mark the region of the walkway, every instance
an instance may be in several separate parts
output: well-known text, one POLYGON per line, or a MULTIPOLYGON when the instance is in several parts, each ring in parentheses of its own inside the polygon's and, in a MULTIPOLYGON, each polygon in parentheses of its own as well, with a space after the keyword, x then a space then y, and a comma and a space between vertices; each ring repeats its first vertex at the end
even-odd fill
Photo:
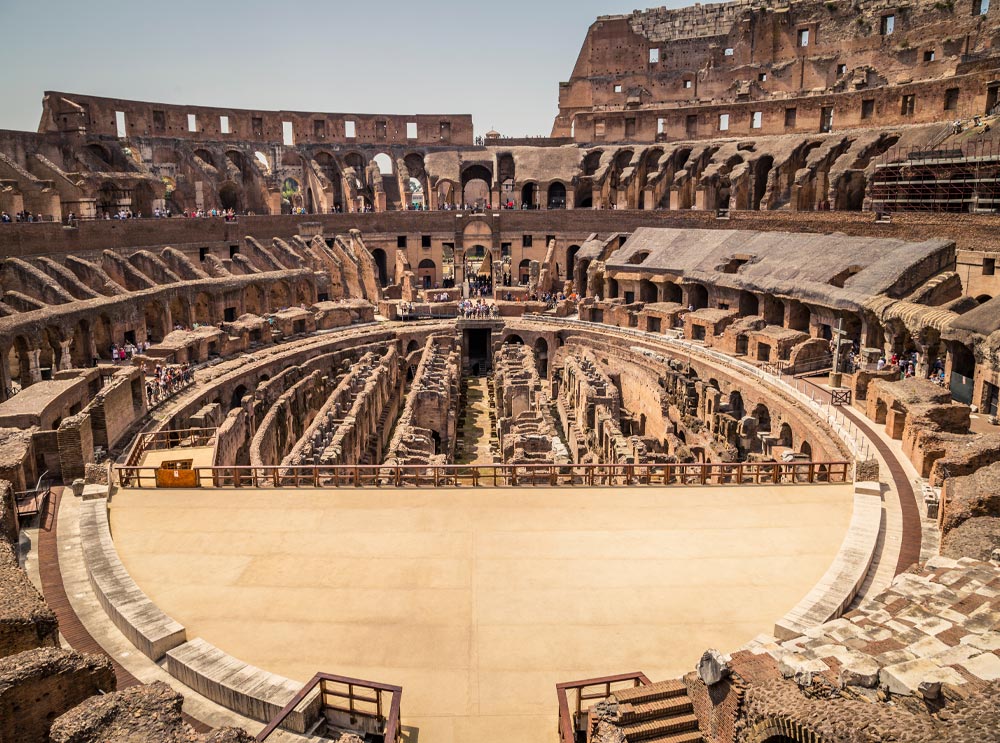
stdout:
POLYGON ((494 420, 491 414, 491 403, 488 377, 470 376, 463 380, 466 390, 464 409, 461 411, 460 430, 455 456, 455 464, 490 464, 494 462, 491 444, 493 437, 494 420))

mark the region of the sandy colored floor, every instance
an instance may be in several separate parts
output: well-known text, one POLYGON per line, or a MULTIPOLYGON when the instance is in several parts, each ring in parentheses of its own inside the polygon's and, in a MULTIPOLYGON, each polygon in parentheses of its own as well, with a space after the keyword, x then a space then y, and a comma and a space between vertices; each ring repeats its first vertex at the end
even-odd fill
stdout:
POLYGON ((111 523, 117 547, 132 576, 157 604, 187 627, 189 637, 202 637, 243 660, 303 682, 319 670, 403 685, 403 725, 419 728, 418 743, 555 742, 557 682, 641 669, 655 680, 688 672, 708 646, 728 651, 769 629, 821 577, 837 550, 850 519, 851 486, 786 486, 741 488, 271 491, 240 490, 186 491, 119 491, 112 502, 111 523))

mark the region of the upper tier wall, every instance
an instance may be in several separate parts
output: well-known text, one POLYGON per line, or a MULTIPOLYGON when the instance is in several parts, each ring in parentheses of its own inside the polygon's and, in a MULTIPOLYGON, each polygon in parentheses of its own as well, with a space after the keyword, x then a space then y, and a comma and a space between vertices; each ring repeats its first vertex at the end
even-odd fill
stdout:
POLYGON ((473 145, 473 124, 471 114, 422 114, 418 115, 321 113, 253 110, 156 103, 45 91, 39 132, 78 132, 114 136, 120 136, 118 114, 123 114, 126 136, 161 136, 196 140, 253 141, 276 144, 312 144, 335 143, 352 144, 473 145), (291 126, 291 142, 287 141, 287 125, 291 126), (416 126, 415 136, 408 128, 416 126), (353 123, 354 137, 348 130, 353 123), (190 116, 195 116, 192 130, 190 116), (225 132, 224 118, 229 126, 225 132))
POLYGON ((559 110, 551 136, 573 136, 578 142, 653 141, 658 136, 666 139, 711 137, 723 129, 718 118, 730 113, 723 106, 740 104, 739 118, 757 135, 823 130, 832 126, 864 126, 953 120, 982 114, 996 106, 995 72, 1000 66, 1000 7, 975 0, 958 3, 918 0, 905 4, 884 0, 806 0, 801 2, 709 4, 670 10, 663 8, 598 18, 588 32, 569 81, 560 83, 559 110), (820 97, 820 102, 794 101, 806 97, 820 97), (786 119, 785 107, 800 109, 786 119), (934 90, 923 90, 920 84, 933 84, 934 90))

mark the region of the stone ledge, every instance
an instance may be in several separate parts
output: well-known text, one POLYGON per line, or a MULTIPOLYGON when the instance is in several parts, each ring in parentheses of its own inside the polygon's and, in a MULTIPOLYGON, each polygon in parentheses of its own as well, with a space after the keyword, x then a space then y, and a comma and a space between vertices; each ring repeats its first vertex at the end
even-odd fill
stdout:
MULTIPOLYGON (((195 639, 173 648, 166 653, 168 672, 187 686, 207 698, 229 709, 261 722, 269 722, 301 689, 303 685, 247 664, 227 654, 201 638, 195 639)), ((303 733, 314 724, 320 713, 318 686, 285 721, 282 727, 297 733, 303 733)))
POLYGON ((80 533, 87 574, 91 585, 104 610, 122 633, 144 654, 155 661, 160 660, 167 651, 185 642, 186 638, 185 628, 160 610, 133 581, 119 558, 111 536, 107 515, 107 501, 102 498, 81 503, 80 522, 80 533))
POLYGON ((866 576, 874 559, 880 529, 883 517, 881 491, 877 483, 863 483, 856 483, 852 518, 840 550, 824 575, 808 594, 791 610, 775 624, 774 635, 780 640, 790 640, 803 634, 809 629, 840 616, 853 599, 866 576))

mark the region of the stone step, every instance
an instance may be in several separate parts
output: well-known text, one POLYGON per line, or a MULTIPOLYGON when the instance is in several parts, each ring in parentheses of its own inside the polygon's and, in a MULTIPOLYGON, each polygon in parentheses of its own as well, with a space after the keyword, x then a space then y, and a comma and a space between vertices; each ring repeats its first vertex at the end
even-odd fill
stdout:
POLYGON ((685 684, 680 679, 673 679, 642 686, 632 687, 615 691, 613 694, 619 703, 630 703, 634 705, 685 695, 687 691, 685 684))
POLYGON ((693 713, 683 715, 677 715, 625 725, 621 728, 630 743, 657 737, 685 732, 696 732, 698 728, 698 719, 693 713))
POLYGON ((683 695, 645 703, 622 705, 621 721, 626 724, 677 715, 689 714, 693 708, 692 702, 687 696, 683 695))
POLYGON ((645 743, 703 743, 703 737, 699 731, 689 731, 650 738, 643 739, 645 743))

